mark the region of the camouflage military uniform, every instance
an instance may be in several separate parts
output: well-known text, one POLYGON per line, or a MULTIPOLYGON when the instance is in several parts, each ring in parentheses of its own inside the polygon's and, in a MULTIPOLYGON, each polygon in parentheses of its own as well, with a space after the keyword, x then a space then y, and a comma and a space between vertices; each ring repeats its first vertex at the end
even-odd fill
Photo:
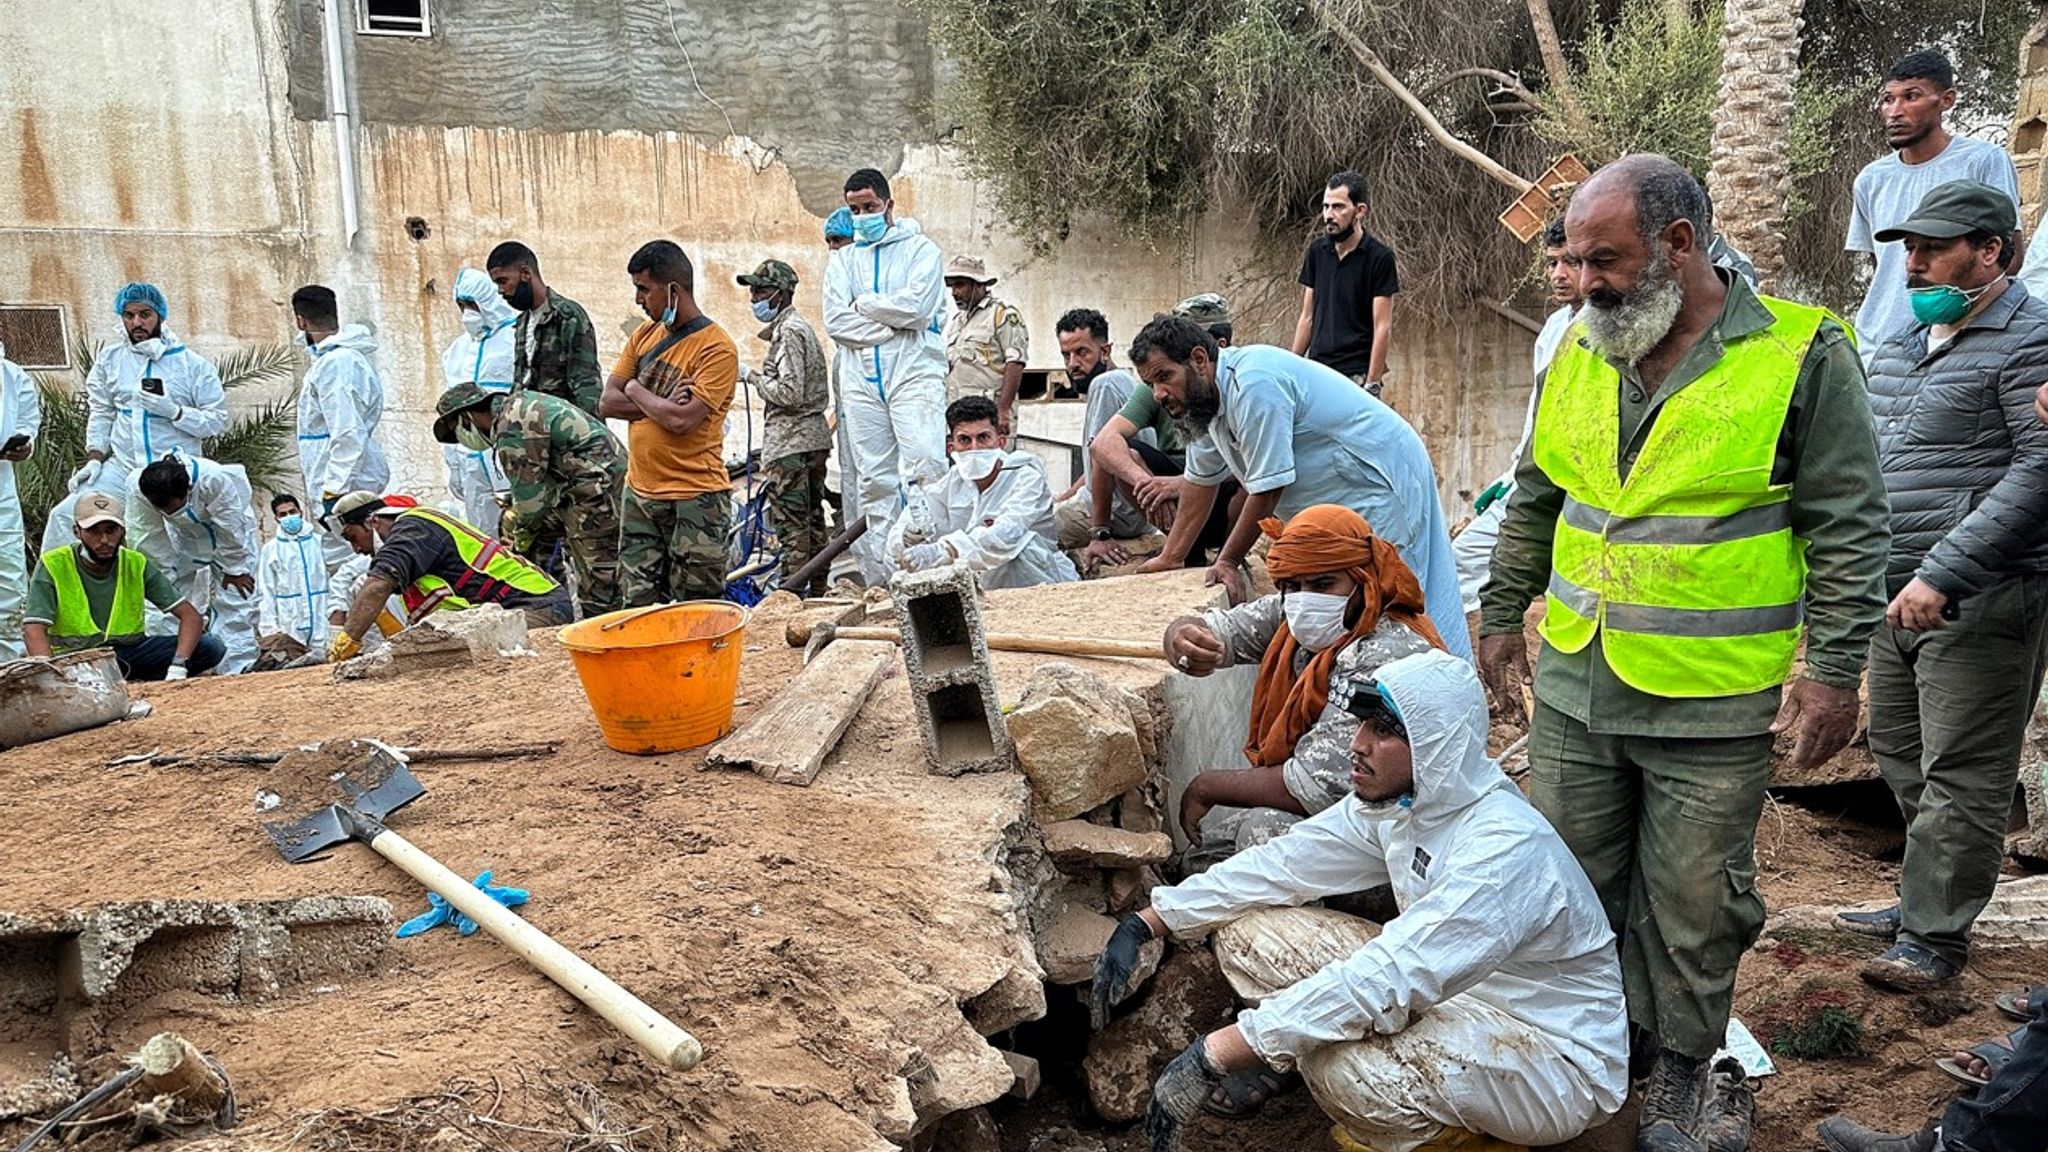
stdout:
POLYGON ((513 381, 515 392, 529 389, 568 400, 593 418, 598 418, 602 386, 593 325, 583 306, 551 289, 546 304, 521 315, 516 325, 513 381))
MULTIPOLYGON (((767 514, 781 550, 783 575, 795 572, 824 546, 827 536, 824 517, 827 459, 831 439, 823 413, 830 400, 826 359, 817 334, 795 308, 786 308, 758 334, 770 343, 763 369, 751 375, 750 383, 765 401, 763 468, 769 491, 767 514)), ((813 590, 823 591, 825 578, 822 573, 813 581, 813 590)))
POLYGON ((725 489, 677 499, 642 498, 629 487, 624 490, 620 555, 622 590, 628 607, 670 601, 722 598, 728 561, 727 542, 731 521, 731 493, 725 489))
POLYGON ((550 395, 530 391, 511 395, 495 403, 492 441, 498 463, 510 483, 507 536, 516 552, 530 555, 537 524, 559 524, 586 617, 622 608, 618 560, 625 461, 623 450, 605 425, 568 402, 550 395))

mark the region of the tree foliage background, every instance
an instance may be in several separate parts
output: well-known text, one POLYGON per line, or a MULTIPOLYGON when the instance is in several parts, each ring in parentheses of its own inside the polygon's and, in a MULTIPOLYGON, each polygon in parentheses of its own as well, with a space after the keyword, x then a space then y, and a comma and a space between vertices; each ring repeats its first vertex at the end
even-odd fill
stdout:
MULTIPOLYGON (((1326 31, 1309 5, 1288 0, 909 0, 957 70, 937 112, 952 126, 968 167, 991 184, 1014 229, 1048 247, 1062 239, 1078 213, 1099 213, 1126 230, 1177 241, 1211 205, 1249 214, 1275 259, 1289 259, 1312 232, 1324 182, 1333 171, 1354 167, 1369 178, 1371 227, 1398 248, 1408 309, 1449 309, 1475 297, 1502 298, 1531 280, 1529 254, 1494 221, 1512 195, 1444 147, 1326 31)), ((1720 4, 1693 0, 1558 0, 1552 5, 1580 99, 1574 115, 1546 85, 1526 0, 1330 0, 1337 14, 1451 131, 1529 179, 1567 150, 1594 164, 1631 150, 1662 149, 1704 178, 1720 62, 1720 4), (1534 97, 1532 103, 1472 68, 1506 72, 1534 97)), ((2024 0, 1808 0, 1794 156, 1787 284, 1802 295, 1844 308, 1859 294, 1861 267, 1841 252, 1854 173, 1883 150, 1872 103, 1885 70, 1908 50, 1939 46, 1958 64, 1962 124, 2003 128, 2014 104, 2018 42, 2032 13, 2024 0)))

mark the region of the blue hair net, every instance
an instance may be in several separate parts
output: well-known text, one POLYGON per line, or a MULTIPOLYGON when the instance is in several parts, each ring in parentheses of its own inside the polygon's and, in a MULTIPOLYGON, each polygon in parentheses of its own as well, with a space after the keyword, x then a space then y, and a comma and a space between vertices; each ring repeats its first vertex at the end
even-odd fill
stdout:
POLYGON ((167 304, 163 294, 155 285, 144 282, 131 282, 117 292, 112 310, 119 317, 130 304, 142 303, 151 307, 157 314, 160 320, 168 320, 167 304))
POLYGON ((854 237, 851 209, 845 206, 841 206, 833 211, 827 218, 824 227, 824 234, 827 239, 838 237, 849 238, 854 237))

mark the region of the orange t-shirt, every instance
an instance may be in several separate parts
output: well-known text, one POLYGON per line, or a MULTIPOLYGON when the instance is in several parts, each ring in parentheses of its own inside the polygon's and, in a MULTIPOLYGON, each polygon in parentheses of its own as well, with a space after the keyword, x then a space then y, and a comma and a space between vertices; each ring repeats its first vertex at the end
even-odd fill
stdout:
POLYGON ((736 389, 739 365, 736 346, 724 329, 707 320, 705 325, 668 348, 642 373, 638 364, 642 356, 666 338, 667 330, 656 321, 645 322, 633 335, 614 366, 612 375, 629 379, 640 375, 642 384, 658 395, 674 400, 688 378, 695 395, 711 409, 705 420, 689 433, 678 437, 647 418, 634 421, 629 425, 627 483, 636 494, 647 499, 684 499, 731 487, 723 459, 723 421, 736 389))

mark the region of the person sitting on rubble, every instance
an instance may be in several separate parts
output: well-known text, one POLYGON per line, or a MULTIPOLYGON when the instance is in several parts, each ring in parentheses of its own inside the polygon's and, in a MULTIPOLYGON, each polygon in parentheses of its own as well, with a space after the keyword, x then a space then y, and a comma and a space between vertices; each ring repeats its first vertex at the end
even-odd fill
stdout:
POLYGON ((1350 749, 1352 795, 1269 841, 1151 896, 1152 905, 1122 921, 1096 964, 1090 1018, 1099 1027, 1126 992, 1142 944, 1170 933, 1185 939, 1214 930, 1213 953, 1233 989, 1251 1005, 1233 1024, 1198 1038, 1170 1062, 1154 1084, 1146 1125, 1152 1152, 1173 1152, 1182 1127, 1200 1111, 1241 1117, 1282 1087, 1281 1076, 1298 1071, 1318 1105, 1335 1120, 1339 1148, 1402 1152, 1426 1148, 1485 1146, 1485 1137, 1519 1146, 1563 1144, 1619 1110, 1627 1094, 1627 1022, 1615 938, 1593 887, 1559 836, 1485 753, 1489 712, 1476 673, 1464 660, 1435 649, 1394 660, 1354 688, 1345 705, 1360 722, 1350 749), (1400 913, 1381 926, 1306 902, 1391 883, 1400 913))
POLYGON ((223 642, 205 631, 203 619, 161 567, 140 551, 124 546, 126 530, 122 500, 88 489, 71 504, 76 544, 45 551, 31 580, 24 613, 23 640, 29 657, 47 657, 98 647, 111 647, 124 680, 178 680, 213 669, 226 655, 223 642), (176 618, 177 636, 146 636, 145 602, 176 618))
POLYGON ((904 570, 921 571, 958 563, 975 573, 982 589, 1025 587, 1078 580, 1073 563, 1057 549, 1051 494, 1041 461, 1028 452, 1004 452, 995 401, 983 396, 964 396, 946 406, 947 444, 952 464, 938 485, 913 491, 910 499, 926 499, 934 534, 922 540, 910 516, 898 516, 890 532, 887 553, 904 570))
POLYGON ((403 592, 409 612, 407 624, 416 623, 434 611, 495 603, 509 610, 525 610, 529 627, 564 625, 575 618, 569 591, 524 558, 470 526, 436 509, 416 505, 395 516, 377 515, 388 508, 385 497, 359 490, 337 500, 332 514, 342 536, 357 553, 370 556, 368 574, 351 599, 346 619, 329 644, 329 662, 343 661, 361 653, 363 636, 375 625, 391 594, 403 592))
POLYGON ((1350 508, 1329 504, 1308 508, 1283 525, 1269 517, 1260 527, 1273 541, 1266 565, 1280 592, 1237 606, 1174 619, 1165 632, 1164 651, 1180 670, 1195 676, 1258 660, 1245 767, 1205 771, 1189 782, 1180 799, 1180 825, 1191 845, 1203 845, 1203 818, 1217 805, 1248 810, 1227 830, 1218 826, 1204 855, 1226 855, 1272 838, 1301 818, 1323 811, 1351 793, 1350 748, 1359 723, 1346 708, 1350 687, 1390 660, 1444 645, 1424 610, 1420 583, 1392 545, 1374 535, 1366 520, 1350 508))

